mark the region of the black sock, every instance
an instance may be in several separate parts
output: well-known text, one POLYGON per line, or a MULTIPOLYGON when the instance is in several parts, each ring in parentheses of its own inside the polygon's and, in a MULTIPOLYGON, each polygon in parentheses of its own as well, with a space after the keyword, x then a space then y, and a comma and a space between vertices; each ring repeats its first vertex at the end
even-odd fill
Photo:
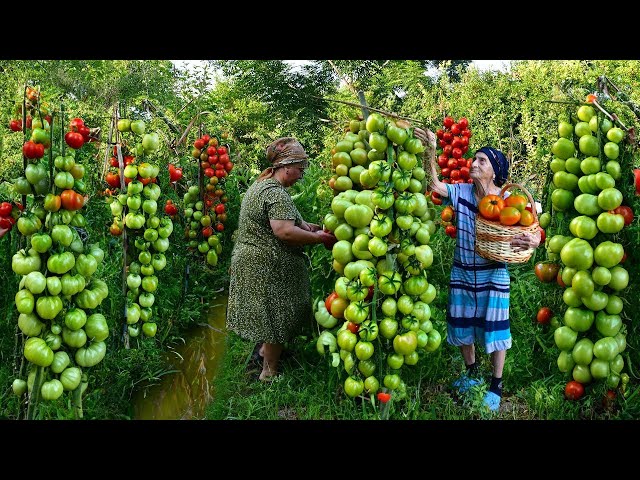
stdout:
POLYGON ((467 371, 467 376, 472 377, 476 377, 478 368, 477 362, 473 361, 475 362, 469 365, 466 365, 467 371))
POLYGON ((492 376, 491 383, 489 390, 490 391, 501 397, 502 393, 502 378, 497 378, 494 376, 492 376))

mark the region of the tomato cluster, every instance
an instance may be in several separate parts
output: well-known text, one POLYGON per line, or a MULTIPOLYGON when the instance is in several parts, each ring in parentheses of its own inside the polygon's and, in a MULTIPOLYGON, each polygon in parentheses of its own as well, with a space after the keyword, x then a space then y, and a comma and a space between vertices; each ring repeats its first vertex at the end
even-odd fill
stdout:
POLYGON ((346 396, 355 397, 367 392, 372 401, 386 402, 391 397, 398 400, 406 396, 406 385, 401 377, 403 369, 413 366, 439 348, 442 336, 432 323, 430 304, 436 296, 436 287, 427 281, 426 272, 433 262, 433 253, 429 245, 430 237, 436 230, 435 209, 424 194, 423 146, 408 123, 401 120, 389 120, 374 112, 365 120, 351 120, 347 131, 331 150, 331 163, 334 173, 329 182, 334 194, 329 211, 324 218, 324 227, 336 236, 337 240, 332 249, 333 269, 338 274, 333 292, 325 299, 315 303, 315 319, 324 329, 316 342, 319 354, 330 353, 331 362, 334 367, 342 366, 347 375, 343 385, 346 396))
POLYGON ((469 171, 473 159, 463 157, 467 152, 469 148, 469 140, 472 135, 468 121, 465 117, 461 117, 457 122, 450 116, 446 116, 443 121, 444 129, 438 129, 436 132, 439 144, 440 153, 437 158, 437 162, 441 170, 441 180, 446 183, 473 183, 469 176, 469 171))
POLYGON ((230 159, 230 148, 229 144, 221 145, 218 138, 214 135, 205 134, 194 140, 191 154, 199 163, 199 171, 204 183, 203 189, 195 185, 190 186, 184 196, 184 215, 189 223, 185 229, 185 236, 188 240, 189 248, 204 255, 207 265, 216 266, 222 250, 221 240, 227 218, 226 204, 228 200, 225 190, 225 179, 235 166, 230 159))
MULTIPOLYGON (((570 375, 572 379, 566 386, 566 396, 570 399, 580 399, 584 393, 583 386, 595 381, 603 381, 609 390, 625 384, 623 352, 627 344, 626 338, 627 330, 620 315, 623 308, 622 296, 629 283, 629 273, 622 265, 626 257, 619 233, 633 220, 633 212, 630 207, 623 205, 623 193, 615 186, 623 177, 618 157, 626 153, 625 132, 595 110, 591 104, 596 99, 592 98, 587 103, 580 106, 572 117, 574 121, 560 120, 558 127, 558 138, 551 148, 552 157, 549 166, 553 174, 551 189, 551 214, 558 220, 553 224, 557 229, 546 241, 548 265, 555 268, 543 279, 550 282, 554 272, 557 283, 565 290, 562 296, 564 304, 562 323, 554 330, 554 341, 560 352, 557 361, 559 370, 570 375)), ((551 217, 547 211, 539 219, 547 225, 551 217)))
POLYGON ((205 177, 211 178, 215 177, 219 179, 225 178, 232 169, 234 165, 230 159, 228 145, 220 145, 217 137, 205 134, 193 142, 192 156, 200 161, 200 167, 205 177))
POLYGON ((163 216, 160 201, 162 193, 157 181, 160 169, 150 158, 160 147, 156 132, 146 133, 146 126, 143 120, 118 119, 117 124, 119 141, 113 149, 113 155, 109 160, 111 169, 104 180, 115 190, 107 192, 106 200, 110 207, 113 220, 109 230, 112 235, 119 236, 126 228, 130 254, 127 258, 127 296, 125 310, 128 334, 132 337, 138 337, 141 331, 146 337, 155 337, 157 330, 157 324, 153 319, 153 307, 156 299, 154 293, 159 285, 157 273, 165 268, 167 260, 165 254, 171 244, 169 238, 173 231, 173 222, 169 214, 163 216), (125 187, 121 188, 120 175, 125 187))
POLYGON ((494 195, 490 194, 483 197, 479 203, 479 212, 482 217, 487 220, 496 221, 503 225, 511 226, 512 225, 529 226, 534 223, 535 218, 526 196, 522 194, 513 194, 508 196, 504 199, 498 195, 494 195))
POLYGON ((455 238, 457 234, 457 228, 455 225, 455 212, 451 206, 445 206, 441 212, 441 220, 440 224, 445 228, 445 234, 451 238, 455 238))
MULTIPOLYGON (((18 396, 30 391, 30 401, 37 404, 38 394, 42 400, 55 400, 65 392, 87 387, 87 377, 82 370, 94 366, 104 358, 109 331, 106 319, 97 310, 109 293, 106 283, 94 276, 105 254, 96 244, 86 246, 86 220, 81 211, 86 201, 84 178, 85 169, 76 150, 66 151, 63 143, 51 166, 53 176, 49 177, 49 169, 40 162, 29 162, 25 170, 25 181, 34 189, 27 191, 24 185, 14 185, 14 192, 33 196, 28 202, 29 208, 21 211, 16 222, 19 232, 26 237, 27 246, 14 254, 11 263, 12 270, 21 277, 15 303, 18 316, 17 323, 23 339, 23 354, 27 362, 27 371, 21 371, 12 384, 13 390, 18 396), (35 376, 39 368, 44 366, 43 375, 35 376)), ((45 144, 37 129, 46 130, 33 120, 31 138, 34 143, 45 144)), ((17 213, 7 201, 0 205, 0 218, 7 212, 11 217, 17 213)), ((39 96, 31 92, 30 102, 39 101, 39 96)))
POLYGON ((4 201, 0 203, 0 230, 5 230, 9 231, 13 228, 21 212, 25 208, 18 202, 12 202, 4 201))

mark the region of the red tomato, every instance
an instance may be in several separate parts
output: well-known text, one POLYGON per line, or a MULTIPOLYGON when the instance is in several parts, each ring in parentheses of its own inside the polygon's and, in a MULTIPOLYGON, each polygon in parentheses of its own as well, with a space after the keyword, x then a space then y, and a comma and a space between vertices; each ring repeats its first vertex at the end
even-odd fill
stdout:
POLYGON ((455 238, 457 229, 456 228, 456 227, 452 225, 448 225, 445 229, 445 234, 451 237, 451 238, 455 238))
POLYGON ((212 235, 214 231, 212 227, 210 226, 208 226, 202 229, 202 233, 203 237, 207 238, 211 236, 212 235))
POLYGON ((463 130, 468 128, 469 123, 467 118, 463 117, 460 117, 459 121, 458 119, 458 124, 463 130))
POLYGON ((519 210, 515 207, 505 206, 500 212, 499 216, 499 220, 501 224, 506 225, 514 225, 519 222, 521 218, 521 214, 519 210))
POLYGON ((443 155, 445 155, 448 157, 450 157, 452 153, 453 147, 452 145, 445 145, 447 146, 443 147, 443 155))
POLYGON ((447 167, 452 170, 457 168, 458 163, 456 158, 449 158, 447 163, 447 167))
POLYGON ((439 155, 437 162, 440 167, 443 168, 447 167, 448 163, 449 157, 443 153, 439 155))
POLYGON ((347 329, 351 332, 355 334, 357 334, 359 330, 359 324, 356 324, 352 322, 349 322, 347 325, 347 329))
POLYGON ((462 130, 458 124, 454 123, 451 127, 450 129, 452 134, 456 135, 459 135, 461 131, 462 130))
POLYGON ((81 133, 71 131, 66 133, 64 137, 65 141, 70 148, 77 149, 81 148, 85 142, 84 138, 81 133))
POLYGON ((229 161, 225 163, 224 167, 227 172, 229 172, 233 169, 234 165, 231 161, 229 161))
POLYGON ((211 137, 207 134, 204 134, 201 138, 201 140, 206 144, 204 145, 208 144, 209 141, 211 137))
POLYGON ((382 403, 386 403, 390 400, 391 396, 391 394, 386 392, 378 392, 377 395, 378 400, 382 403))
POLYGON ((83 196, 70 189, 65 189, 60 195, 61 200, 62 208, 72 211, 77 210, 83 207, 85 198, 83 196))
POLYGON ((548 307, 544 306, 546 307, 541 307, 537 313, 536 319, 538 323, 543 324, 548 324, 553 315, 553 311, 548 307))
POLYGON ((221 156, 225 154, 227 154, 227 148, 224 146, 218 146, 217 151, 218 155, 221 156))
POLYGON ((433 191, 430 194, 432 202, 436 205, 442 205, 442 200, 440 196, 437 192, 433 191))
POLYGON ((461 159, 464 152, 463 151, 461 148, 453 148, 452 153, 453 158, 457 159, 461 159))
POLYGON ((446 178, 450 176, 451 170, 450 168, 446 167, 445 167, 441 169, 441 173, 442 177, 446 178))
POLYGON ((584 386, 580 383, 573 380, 568 382, 565 388, 565 397, 570 400, 579 400, 584 394, 584 386))
POLYGON ((534 268, 534 272, 540 281, 544 283, 548 283, 556 280, 557 275, 560 269, 560 265, 556 263, 548 263, 538 262, 534 268))
POLYGON ((196 149, 201 150, 202 150, 205 145, 205 142, 200 138, 196 140, 195 140, 193 145, 196 149))
POLYGON ((566 288, 566 285, 562 279, 562 272, 563 271, 559 270, 556 276, 556 281, 559 286, 563 288, 566 288))
POLYGON ((541 237, 539 245, 544 245, 546 238, 546 234, 545 230, 541 227, 539 227, 539 232, 540 230, 541 237))
POLYGON ((74 132, 80 132, 80 127, 86 126, 85 125, 84 120, 81 118, 73 118, 70 122, 69 126, 71 131, 74 132))
POLYGON ((624 217, 624 221, 625 227, 633 222, 634 215, 633 211, 630 207, 623 205, 621 205, 614 209, 613 212, 614 213, 622 215, 624 217))
POLYGON ((0 217, 5 217, 11 214, 13 207, 11 203, 5 201, 0 204, 0 217))
POLYGON ((450 222, 453 219, 454 215, 454 211, 452 207, 450 206, 446 206, 441 212, 441 219, 446 222, 450 222))
POLYGON ((442 139, 443 138, 444 130, 440 129, 437 129, 436 131, 436 135, 438 139, 442 139))
POLYGON ((164 208, 165 213, 171 216, 176 215, 178 210, 175 204, 173 204, 171 200, 167 200, 167 201, 164 208))
POLYGON ((446 116, 443 121, 443 126, 448 129, 450 129, 455 122, 455 121, 452 117, 448 116, 446 116))
POLYGON ((204 175, 210 178, 216 175, 214 169, 210 168, 205 168, 203 174, 204 172, 204 175))
POLYGON ((443 140, 446 144, 450 144, 453 138, 453 134, 449 131, 446 131, 443 135, 443 140))
POLYGON ((20 120, 12 119, 9 125, 11 130, 15 132, 17 131, 21 131, 22 129, 22 123, 20 120))
POLYGON ((452 180, 459 180, 460 178, 460 170, 456 169, 452 170, 451 169, 450 175, 449 175, 452 180))
POLYGON ((220 232, 224 230, 224 225, 221 223, 217 223, 216 226, 216 230, 220 232))
POLYGON ((225 212, 225 205, 221 203, 219 204, 217 204, 214 209, 216 214, 221 214, 225 212))

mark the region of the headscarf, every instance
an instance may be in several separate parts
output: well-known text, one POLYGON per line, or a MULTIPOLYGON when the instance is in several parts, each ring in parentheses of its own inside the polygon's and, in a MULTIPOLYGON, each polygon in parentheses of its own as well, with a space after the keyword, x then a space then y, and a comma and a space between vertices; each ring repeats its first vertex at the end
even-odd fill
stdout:
POLYGON ((306 167, 308 164, 308 157, 299 141, 292 137, 282 137, 271 143, 266 149, 266 153, 267 161, 273 165, 264 170, 257 179, 260 181, 269 178, 274 174, 275 170, 283 166, 294 164, 302 164, 306 167))
POLYGON ((509 161, 505 155, 499 150, 488 146, 485 146, 476 151, 476 153, 481 152, 485 154, 491 162, 495 175, 495 184, 498 186, 502 186, 507 180, 509 173, 509 161))

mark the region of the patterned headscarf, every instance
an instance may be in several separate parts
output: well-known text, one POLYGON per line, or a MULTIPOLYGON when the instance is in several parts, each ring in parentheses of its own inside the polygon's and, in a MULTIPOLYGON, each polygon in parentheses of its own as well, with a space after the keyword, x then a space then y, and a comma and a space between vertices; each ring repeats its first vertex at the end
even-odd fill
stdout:
POLYGON ((509 173, 509 161, 505 155, 501 151, 491 147, 485 146, 476 151, 486 154, 492 165, 495 175, 495 184, 498 186, 502 186, 507 180, 509 173))
POLYGON ((283 137, 276 140, 269 145, 266 150, 267 160, 273 165, 263 171, 257 180, 262 180, 271 177, 275 171, 280 167, 295 164, 302 164, 305 168, 308 164, 308 157, 299 141, 292 137, 283 137))

